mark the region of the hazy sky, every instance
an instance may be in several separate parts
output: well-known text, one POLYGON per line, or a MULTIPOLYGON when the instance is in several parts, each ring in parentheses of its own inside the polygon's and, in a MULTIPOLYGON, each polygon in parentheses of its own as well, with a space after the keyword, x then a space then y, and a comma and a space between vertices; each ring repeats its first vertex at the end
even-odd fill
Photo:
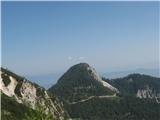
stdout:
POLYGON ((125 70, 140 68, 154 68, 158 67, 158 56, 159 42, 158 38, 159 30, 158 18, 159 14, 158 6, 158 2, 2 2, 2 65, 22 75, 33 75, 55 73, 65 71, 72 65, 81 62, 87 62, 96 68, 98 72, 125 70))

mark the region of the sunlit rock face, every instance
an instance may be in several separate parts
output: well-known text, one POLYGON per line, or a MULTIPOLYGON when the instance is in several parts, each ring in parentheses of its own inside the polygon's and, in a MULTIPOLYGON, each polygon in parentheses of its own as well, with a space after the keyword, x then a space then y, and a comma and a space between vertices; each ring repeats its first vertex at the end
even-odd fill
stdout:
POLYGON ((32 83, 24 78, 15 74, 14 73, 2 68, 0 74, 1 72, 0 84, 1 84, 0 88, 2 93, 8 96, 9 97, 13 97, 19 103, 25 104, 25 105, 30 107, 34 109, 39 106, 39 105, 44 107, 46 113, 51 112, 51 115, 52 113, 54 117, 56 117, 61 120, 65 120, 64 119, 63 115, 64 117, 65 112, 62 107, 63 106, 55 96, 51 95, 49 95, 47 91, 43 88, 39 86, 36 84, 32 83))
POLYGON ((108 88, 113 91, 118 92, 119 92, 117 88, 114 87, 108 83, 102 80, 102 79, 99 75, 94 68, 88 65, 87 69, 89 74, 91 74, 89 75, 93 77, 93 79, 94 79, 101 83, 102 83, 103 86, 108 88))
POLYGON ((139 98, 145 98, 154 99, 154 97, 159 104, 160 100, 159 102, 160 97, 160 93, 158 93, 148 86, 147 85, 145 89, 138 89, 136 96, 139 98))

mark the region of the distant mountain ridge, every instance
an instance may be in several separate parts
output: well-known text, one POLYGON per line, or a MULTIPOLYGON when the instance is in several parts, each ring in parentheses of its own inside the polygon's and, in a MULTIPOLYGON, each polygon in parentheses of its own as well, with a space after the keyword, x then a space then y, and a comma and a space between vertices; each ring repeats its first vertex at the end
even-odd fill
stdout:
POLYGON ((136 74, 134 73, 144 74, 156 77, 160 77, 160 69, 159 68, 151 69, 140 68, 138 69, 132 70, 124 71, 110 72, 102 73, 102 76, 108 78, 112 79, 117 78, 124 77, 130 74, 136 74))

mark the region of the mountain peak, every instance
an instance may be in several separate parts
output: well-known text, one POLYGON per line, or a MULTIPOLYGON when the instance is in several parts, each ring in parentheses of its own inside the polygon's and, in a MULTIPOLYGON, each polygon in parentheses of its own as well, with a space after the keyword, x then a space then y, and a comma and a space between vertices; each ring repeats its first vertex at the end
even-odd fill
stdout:
POLYGON ((73 66, 71 67, 87 67, 91 66, 87 63, 79 63, 73 66))
POLYGON ((76 69, 81 70, 86 70, 92 67, 87 63, 80 63, 75 65, 74 65, 68 70, 78 70, 76 69))
POLYGON ((55 94, 56 92, 58 96, 62 97, 67 100, 72 102, 89 97, 94 95, 98 96, 103 95, 113 95, 113 94, 118 92, 118 90, 106 82, 101 79, 101 78, 94 68, 89 65, 90 64, 84 63, 80 63, 78 64, 77 64, 68 69, 68 70, 58 81, 56 85, 52 86, 49 90, 51 91, 55 91, 55 94))
MULTIPOLYGON (((87 75, 92 77, 92 81, 94 79, 100 81, 101 79, 101 78, 94 68, 92 67, 87 63, 80 63, 75 65, 74 65, 67 71, 68 73, 71 72, 73 73, 74 71, 74 75, 76 73, 81 76, 84 76, 82 75, 86 73, 87 74, 86 77, 87 75)), ((87 80, 86 78, 85 80, 87 80)))

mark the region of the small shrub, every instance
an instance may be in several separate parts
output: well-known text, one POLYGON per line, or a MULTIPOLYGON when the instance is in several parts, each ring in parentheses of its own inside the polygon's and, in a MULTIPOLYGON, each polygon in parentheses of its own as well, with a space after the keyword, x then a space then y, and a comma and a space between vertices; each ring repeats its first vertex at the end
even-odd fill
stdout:
POLYGON ((20 90, 21 86, 22 86, 23 80, 21 81, 19 81, 15 89, 15 94, 20 97, 22 97, 20 90))
POLYGON ((10 80, 8 75, 2 74, 2 76, 1 76, 4 84, 6 85, 4 86, 8 86, 10 84, 11 80, 10 80))

